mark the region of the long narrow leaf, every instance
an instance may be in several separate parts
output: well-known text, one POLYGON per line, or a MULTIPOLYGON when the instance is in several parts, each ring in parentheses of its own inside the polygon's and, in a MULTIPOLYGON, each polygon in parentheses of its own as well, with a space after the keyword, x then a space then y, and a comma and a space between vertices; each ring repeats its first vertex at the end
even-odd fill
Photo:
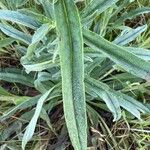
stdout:
MULTIPOLYGON (((123 47, 125 50, 131 53, 132 53, 138 57, 146 61, 150 61, 150 50, 142 48, 134 47, 123 47)), ((89 48, 86 48, 84 51, 85 55, 97 57, 101 58, 105 58, 105 56, 101 51, 89 48)))
POLYGON ((131 53, 124 48, 116 45, 112 43, 111 43, 95 33, 92 32, 84 29, 83 31, 85 43, 92 48, 97 50, 104 54, 108 57, 118 65, 120 66, 130 73, 137 76, 149 81, 150 79, 150 63, 143 60, 136 56, 132 53, 131 53))
POLYGON ((62 83, 63 103, 64 109, 64 113, 68 130, 70 138, 75 149, 76 150, 86 150, 87 148, 87 135, 86 130, 87 126, 86 119, 86 106, 85 102, 84 81, 84 75, 83 48, 83 41, 81 32, 81 28, 79 16, 78 12, 74 3, 73 0, 58 0, 54 5, 56 21, 57 31, 58 29, 58 35, 60 40, 59 44, 61 65, 62 83))
POLYGON ((40 2, 42 5, 45 12, 46 16, 53 19, 54 17, 53 7, 53 3, 50 2, 50 0, 40 0, 40 2))
POLYGON ((114 4, 119 0, 93 0, 89 3, 90 4, 86 6, 83 10, 81 14, 82 18, 85 18, 91 15, 96 12, 101 13, 114 4))
POLYGON ((26 74, 22 71, 17 69, 0 69, 0 80, 4 80, 5 81, 10 82, 14 83, 12 82, 20 83, 24 85, 26 85, 32 87, 34 86, 33 79, 32 77, 26 74))
POLYGON ((26 70, 27 73, 28 71, 28 73, 32 71, 43 71, 43 70, 57 66, 58 64, 52 62, 52 60, 45 60, 47 61, 39 62, 34 62, 22 63, 22 64, 26 70))
POLYGON ((85 79, 86 87, 92 92, 93 92, 103 99, 106 103, 107 106, 113 114, 114 116, 114 121, 115 121, 119 119, 120 119, 121 115, 121 111, 119 102, 118 101, 116 96, 109 92, 109 87, 106 85, 97 81, 96 80, 89 77, 85 79))
POLYGON ((51 27, 48 23, 46 24, 44 24, 39 28, 37 30, 34 34, 32 38, 32 44, 34 44, 38 42, 43 39, 45 35, 46 35, 51 27))
POLYGON ((38 28, 32 37, 32 39, 31 43, 28 47, 26 55, 21 59, 23 60, 21 60, 23 64, 25 63, 23 63, 26 59, 30 60, 31 59, 36 48, 38 43, 39 42, 43 39, 48 32, 50 28, 50 26, 47 22, 47 24, 44 24, 38 28))
MULTIPOLYGON (((91 94, 92 94, 91 92, 95 93, 96 94, 105 101, 110 110, 114 112, 118 113, 119 109, 118 110, 116 106, 120 106, 127 110, 128 111, 132 114, 139 119, 141 119, 140 116, 140 112, 150 114, 150 110, 149 108, 145 106, 141 103, 137 101, 133 98, 120 92, 118 92, 109 88, 107 85, 89 77, 86 77, 85 82, 86 88, 88 89, 88 93, 91 94), (110 106, 112 107, 109 107, 109 104, 111 104, 106 101, 106 98, 108 99, 109 97, 109 102, 110 100, 112 104, 110 106), (106 93, 109 96, 107 97, 105 97, 106 93), (117 103, 115 102, 118 101, 117 103), (113 107, 114 105, 114 109, 113 107), (112 98, 114 99, 111 99, 112 98)), ((120 115, 119 116, 120 118, 120 115)))
POLYGON ((115 24, 117 25, 122 23, 124 20, 128 19, 132 19, 136 16, 141 14, 150 13, 150 7, 141 7, 143 8, 138 8, 133 10, 128 13, 126 13, 123 15, 117 20, 116 20, 115 24))
POLYGON ((39 27, 40 24, 35 20, 36 19, 29 16, 22 14, 20 12, 8 10, 0 10, 0 19, 10 21, 21 24, 21 25, 25 25, 26 26, 34 29, 38 27, 39 27))
MULTIPOLYGON (((12 108, 6 112, 0 117, 0 121, 3 121, 7 119, 17 112, 17 111, 31 107, 35 105, 40 97, 42 96, 40 95, 36 95, 38 96, 35 96, 31 98, 30 98, 27 100, 21 103, 13 108, 12 108)), ((57 83, 53 89, 53 91, 51 91, 51 94, 49 98, 48 99, 48 100, 58 97, 62 96, 61 95, 61 90, 59 82, 58 85, 57 83)))
MULTIPOLYGON (((136 38, 143 32, 147 29, 147 25, 142 25, 144 26, 138 27, 135 29, 131 29, 127 31, 127 32, 122 35, 121 35, 114 40, 113 42, 118 45, 125 45, 134 40, 136 39, 134 38, 136 38)), ((123 32, 125 32, 124 30, 123 32)))
POLYGON ((32 137, 34 133, 35 127, 36 129, 36 124, 39 117, 40 113, 42 109, 42 107, 44 103, 44 102, 48 97, 52 89, 51 89, 48 91, 43 95, 41 97, 38 101, 35 112, 26 130, 23 137, 22 142, 22 149, 24 150, 27 143, 32 137))
POLYGON ((0 122, 5 120, 12 116, 12 115, 16 113, 16 111, 28 108, 35 105, 40 97, 39 95, 32 98, 29 98, 29 99, 16 106, 13 108, 12 108, 3 114, 0 118, 0 122))
POLYGON ((11 44, 16 40, 12 38, 6 38, 1 40, 0 41, 0 48, 5 47, 11 44))
POLYGON ((144 59, 146 61, 150 61, 150 50, 142 48, 139 48, 135 47, 137 48, 133 47, 125 47, 127 51, 128 50, 130 52, 131 52, 140 58, 144 59))
POLYGON ((31 42, 31 36, 24 33, 16 29, 9 25, 10 26, 0 23, 0 30, 7 35, 21 41, 27 44, 30 44, 31 42))

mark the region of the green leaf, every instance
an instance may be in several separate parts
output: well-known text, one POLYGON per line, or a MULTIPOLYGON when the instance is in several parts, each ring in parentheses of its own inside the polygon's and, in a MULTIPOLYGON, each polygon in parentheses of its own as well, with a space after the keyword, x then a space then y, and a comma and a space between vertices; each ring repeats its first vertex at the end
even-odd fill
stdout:
POLYGON ((37 102, 40 96, 39 95, 32 98, 29 98, 29 99, 21 103, 13 108, 12 108, 6 112, 0 117, 0 121, 3 121, 7 119, 13 115, 14 113, 15 115, 15 112, 19 110, 28 108, 35 105, 37 102))
MULTIPOLYGON (((106 103, 108 107, 108 105, 110 105, 109 109, 112 111, 120 114, 119 109, 116 109, 120 106, 127 110, 128 111, 132 114, 139 119, 141 119, 140 116, 140 112, 148 114, 150 113, 150 109, 139 102, 133 98, 120 92, 118 92, 109 88, 109 86, 103 83, 89 77, 86 77, 85 82, 85 84, 87 88, 87 92, 92 96, 98 95, 99 97, 106 101, 105 98, 110 98, 111 103, 106 103), (109 97, 105 97, 106 93, 108 96, 109 97), (115 102, 118 101, 118 103, 115 102), (93 94, 94 92, 94 95, 93 94)), ((119 116, 120 118, 120 115, 119 116)))
MULTIPOLYGON (((28 108, 34 106, 37 102, 41 95, 38 95, 31 98, 28 98, 28 100, 24 101, 18 105, 13 108, 12 108, 6 112, 0 117, 0 121, 6 120, 7 119, 17 112, 17 111, 28 108)), ((62 96, 61 95, 61 91, 60 84, 56 84, 54 88, 53 87, 53 91, 51 91, 51 94, 48 100, 58 97, 62 96)))
POLYGON ((128 13, 123 14, 120 18, 116 20, 114 24, 117 26, 123 22, 124 20, 128 19, 132 19, 138 15, 148 13, 150 13, 150 7, 141 7, 143 8, 138 8, 133 10, 128 13))
POLYGON ((34 44, 38 42, 43 39, 48 32, 51 27, 48 23, 47 24, 43 24, 40 28, 37 29, 32 38, 32 43, 30 44, 34 44))
POLYGON ((47 124, 49 128, 53 131, 53 128, 51 123, 50 120, 49 116, 44 108, 43 107, 40 114, 40 118, 42 118, 47 124))
POLYGON ((41 23, 39 24, 45 24, 46 23, 53 24, 53 20, 52 22, 51 18, 47 17, 43 14, 30 10, 26 8, 23 8, 19 10, 19 12, 26 15, 27 16, 31 16, 32 18, 36 18, 37 21, 41 23))
MULTIPOLYGON (((112 19, 114 17, 119 17, 116 15, 129 5, 130 2, 131 4, 131 0, 125 0, 118 5, 120 6, 117 5, 116 9, 112 15, 111 14, 112 19)), ((134 1, 135 0, 133 0, 133 1, 134 1)))
POLYGON ((42 95, 38 101, 35 112, 28 126, 27 127, 27 128, 23 136, 22 143, 22 149, 25 150, 25 147, 27 143, 32 137, 34 133, 34 131, 36 127, 37 121, 39 117, 40 113, 42 109, 42 107, 45 101, 48 97, 52 89, 51 89, 48 91, 43 95, 42 95))
POLYGON ((54 18, 53 5, 52 1, 51 3, 50 0, 39 0, 39 1, 42 5, 45 12, 46 16, 50 18, 54 18))
POLYGON ((120 82, 124 82, 129 81, 133 82, 131 81, 136 82, 142 82, 143 80, 142 79, 137 77, 134 75, 130 74, 126 72, 124 73, 116 74, 115 76, 111 76, 106 78, 107 79, 103 79, 104 83, 105 82, 113 80, 112 81, 114 80, 120 82))
POLYGON ((22 58, 22 64, 24 64, 24 61, 29 60, 33 57, 33 54, 36 48, 38 43, 45 37, 51 27, 48 23, 47 24, 43 24, 40 28, 38 28, 32 37, 32 41, 30 45, 28 47, 26 55, 23 57, 22 58))
POLYGON ((38 72, 38 74, 37 78, 34 83, 36 89, 42 93, 45 93, 50 87, 54 86, 54 80, 52 79, 52 75, 50 73, 46 72, 38 72))
POLYGON ((10 93, 2 87, 0 85, 0 95, 11 96, 13 95, 10 93))
POLYGON ((87 130, 86 108, 85 98, 84 85, 84 72, 83 49, 83 42, 80 22, 79 15, 76 7, 73 1, 74 0, 58 0, 54 5, 55 15, 56 19, 56 23, 59 39, 60 39, 59 44, 59 51, 61 64, 62 86, 63 99, 64 113, 68 130, 71 141, 75 150, 86 150, 87 148, 87 135, 86 128, 87 130))
POLYGON ((144 26, 137 27, 136 29, 132 29, 128 30, 130 29, 122 31, 121 35, 116 38, 113 42, 118 45, 123 45, 121 46, 125 45, 134 40, 143 32, 147 29, 147 25, 142 25, 144 26))
POLYGON ((4 96, 0 96, 0 101, 5 102, 3 101, 7 102, 12 103, 16 105, 17 105, 29 99, 29 97, 23 96, 15 96, 17 95, 8 96, 2 95, 4 96))
POLYGON ((14 95, 10 93, 6 90, 0 86, 0 101, 4 102, 2 101, 4 101, 15 104, 15 105, 19 105, 18 104, 23 102, 27 100, 28 99, 30 98, 26 96, 20 96, 14 95))
POLYGON ((25 62, 26 64, 26 62, 31 60, 33 58, 34 52, 36 49, 38 43, 34 43, 36 44, 31 44, 28 46, 26 54, 21 58, 21 62, 23 66, 25 62))
MULTIPOLYGON (((119 102, 121 106, 130 112, 135 116, 137 113, 136 114, 136 109, 141 112, 143 113, 150 114, 150 109, 143 104, 131 97, 127 95, 123 94, 120 92, 118 92, 117 95, 121 97, 119 98, 121 98, 119 102)), ((139 116, 140 118, 140 115, 139 116)), ((138 116, 137 117, 138 119, 138 116)))
POLYGON ((118 0, 93 0, 82 10, 81 15, 81 16, 83 19, 88 18, 89 18, 89 16, 93 15, 95 13, 99 13, 99 14, 103 12, 110 7, 115 4, 118 0))
POLYGON ((87 64, 86 66, 85 64, 85 72, 86 74, 90 74, 96 66, 99 66, 105 59, 105 57, 101 57, 101 56, 102 55, 98 54, 99 57, 92 60, 94 61, 91 63, 92 62, 88 63, 87 64))
POLYGON ((34 29, 38 27, 39 27, 40 24, 35 20, 36 19, 29 16, 22 14, 20 12, 8 10, 0 10, 0 19, 8 21, 12 21, 12 22, 20 24, 34 29))
POLYGON ((6 5, 11 8, 14 9, 15 9, 26 4, 29 0, 10 0, 12 1, 8 0, 4 0, 7 2, 6 5))
POLYGON ((6 68, 8 69, 0 69, 0 80, 4 80, 5 81, 10 82, 14 83, 12 82, 20 83, 24 85, 31 86, 29 87, 34 87, 33 78, 30 76, 24 73, 22 70, 9 68, 10 69, 6 68))
MULTIPOLYGON (((0 141, 5 141, 15 132, 20 128, 21 128, 21 122, 16 121, 12 123, 7 127, 9 128, 3 129, 0 133, 0 141)), ((1 146, 0 148, 2 149, 1 146)))
POLYGON ((3 9, 7 9, 7 7, 3 4, 5 3, 0 1, 0 8, 3 9))
POLYGON ((99 51, 104 54, 118 65, 120 66, 127 71, 132 74, 142 78, 148 81, 150 80, 150 63, 145 61, 142 59, 136 56, 132 53, 131 53, 124 48, 116 45, 106 40, 100 36, 95 33, 92 32, 87 30, 83 29, 84 40, 87 45, 96 50, 99 51))
POLYGON ((96 80, 89 77, 85 79, 86 86, 88 89, 88 91, 93 92, 104 100, 107 106, 112 113, 113 113, 114 117, 114 121, 118 120, 119 118, 120 120, 121 115, 121 111, 119 103, 116 96, 113 94, 109 92, 109 87, 106 85, 100 82, 96 81, 96 80))
MULTIPOLYGON (((150 50, 142 48, 134 47, 123 47, 125 50, 131 53, 132 53, 138 57, 146 61, 150 61, 150 50)), ((89 48, 86 48, 84 51, 85 55, 93 57, 99 57, 99 59, 102 58, 100 59, 105 59, 106 58, 105 55, 98 50, 93 49, 89 48)), ((87 66, 88 68, 91 66, 87 66)))
POLYGON ((52 60, 48 60, 44 61, 35 63, 37 62, 26 62, 28 63, 23 62, 22 64, 26 70, 27 74, 28 73, 32 71, 43 71, 43 70, 57 66, 57 64, 52 62, 52 60))
POLYGON ((11 44, 15 41, 13 38, 6 38, 1 40, 0 41, 0 48, 5 47, 11 44))
POLYGON ((150 37, 149 37, 142 42, 140 47, 144 48, 148 48, 149 50, 150 46, 150 37))
POLYGON ((132 53, 136 55, 138 57, 146 61, 150 61, 150 50, 142 48, 134 47, 125 47, 126 49, 127 50, 132 53))
POLYGON ((27 44, 30 44, 31 42, 31 36, 20 31, 16 29, 9 25, 9 26, 5 24, 0 23, 0 30, 7 35, 21 41, 27 44))

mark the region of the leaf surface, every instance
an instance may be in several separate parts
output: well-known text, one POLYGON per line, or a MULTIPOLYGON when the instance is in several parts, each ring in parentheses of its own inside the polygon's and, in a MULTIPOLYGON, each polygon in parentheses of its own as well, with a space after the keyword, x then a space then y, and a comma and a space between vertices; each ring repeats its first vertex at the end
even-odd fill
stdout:
POLYGON ((0 10, 0 19, 8 21, 12 21, 12 22, 20 24, 34 29, 38 27, 39 27, 40 24, 33 18, 29 16, 22 14, 20 12, 8 10, 0 10))
POLYGON ((63 99, 64 113, 68 130, 71 141, 75 150, 86 150, 87 148, 87 134, 86 130, 87 126, 86 111, 85 94, 84 89, 84 73, 83 50, 83 43, 82 34, 79 16, 77 9, 73 1, 74 0, 59 0, 55 3, 54 7, 56 20, 56 24, 59 38, 59 49, 61 69, 62 81, 62 89, 63 99))
POLYGON ((132 74, 142 78, 148 81, 150 80, 150 63, 145 61, 142 59, 136 56, 132 53, 131 53, 124 48, 110 42, 106 40, 100 36, 95 33, 88 30, 83 29, 84 40, 87 45, 96 50, 99 51, 104 54, 118 65, 120 66, 128 72, 132 74))

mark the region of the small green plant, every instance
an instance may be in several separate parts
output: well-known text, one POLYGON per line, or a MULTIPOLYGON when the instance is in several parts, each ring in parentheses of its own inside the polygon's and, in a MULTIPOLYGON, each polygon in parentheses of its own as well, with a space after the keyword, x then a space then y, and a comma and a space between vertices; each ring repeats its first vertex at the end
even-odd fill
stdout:
MULTIPOLYGON (((124 0, 123 2, 118 0, 87 0, 83 1, 65 0, 57 0, 53 1, 47 0, 38 0, 32 1, 24 0, 12 1, 2 0, 0 3, 0 17, 1 21, 0 26, 2 37, 0 44, 1 49, 0 54, 3 55, 13 52, 8 52, 6 48, 11 45, 22 66, 18 68, 14 66, 13 68, 3 67, 0 71, 0 79, 12 83, 17 83, 34 89, 39 92, 34 96, 19 96, 10 93, 1 87, 0 92, 2 96, 2 101, 14 105, 8 110, 3 110, 0 120, 3 123, 11 117, 16 116, 17 112, 22 111, 22 113, 19 117, 20 120, 27 120, 23 123, 17 122, 12 124, 9 132, 3 131, 1 138, 3 142, 15 128, 19 124, 26 132, 15 130, 18 136, 18 139, 22 141, 22 149, 24 149, 29 141, 35 138, 34 133, 38 127, 38 120, 39 118, 45 121, 49 129, 57 136, 56 129, 52 126, 51 121, 48 115, 63 102, 63 109, 66 125, 73 148, 76 150, 87 150, 88 143, 87 139, 89 132, 91 126, 96 128, 91 131, 96 132, 99 124, 104 132, 106 131, 111 139, 111 143, 108 139, 107 143, 109 148, 120 149, 121 147, 113 137, 111 132, 100 114, 99 110, 113 113, 113 122, 118 121, 122 116, 133 119, 137 118, 141 121, 141 113, 146 115, 150 114, 150 110, 149 105, 145 99, 145 102, 136 100, 138 94, 145 93, 149 94, 150 68, 150 53, 147 47, 147 42, 149 38, 143 43, 141 37, 147 38, 147 35, 142 35, 149 27, 145 19, 140 26, 127 26, 126 21, 141 15, 150 13, 150 7, 141 7, 130 10, 123 10, 132 3, 131 0, 124 0), (30 9, 31 3, 35 4, 35 8, 30 9), (27 125, 26 129, 23 125, 27 125)), ((64 149, 69 146, 62 145, 60 149, 64 149)), ((64 130, 65 125, 62 125, 64 130)), ((7 147, 7 144, 2 146, 7 147)))

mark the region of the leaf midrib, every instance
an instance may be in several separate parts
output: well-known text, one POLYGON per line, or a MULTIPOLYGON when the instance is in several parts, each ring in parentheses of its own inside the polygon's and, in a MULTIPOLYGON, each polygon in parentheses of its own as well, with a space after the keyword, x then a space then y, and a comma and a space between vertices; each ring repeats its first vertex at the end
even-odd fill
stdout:
MULTIPOLYGON (((71 70, 71 80, 72 84, 70 85, 73 85, 74 85, 73 80, 74 76, 73 78, 73 71, 74 63, 73 59, 74 61, 73 54, 74 56, 73 47, 74 49, 73 44, 72 38, 71 34, 72 36, 71 32, 72 34, 70 27, 71 29, 69 22, 67 10, 66 4, 65 0, 62 0, 62 3, 64 8, 65 20, 67 25, 68 31, 67 29, 69 37, 69 39, 68 37, 69 41, 70 45, 69 43, 70 50, 73 52, 70 53, 71 57, 70 60, 71 58, 71 64, 73 65, 70 66, 71 70)), ((72 100, 74 111, 73 112, 75 120, 76 126, 77 127, 76 130, 79 131, 77 130, 78 128, 78 124, 76 120, 76 118, 74 112, 76 112, 75 106, 74 103, 74 96, 75 98, 73 90, 73 86, 72 86, 72 90, 71 88, 72 94, 72 100)), ((76 133, 78 134, 79 143, 83 143, 81 142, 82 140, 80 138, 79 133, 80 132, 76 133)))

